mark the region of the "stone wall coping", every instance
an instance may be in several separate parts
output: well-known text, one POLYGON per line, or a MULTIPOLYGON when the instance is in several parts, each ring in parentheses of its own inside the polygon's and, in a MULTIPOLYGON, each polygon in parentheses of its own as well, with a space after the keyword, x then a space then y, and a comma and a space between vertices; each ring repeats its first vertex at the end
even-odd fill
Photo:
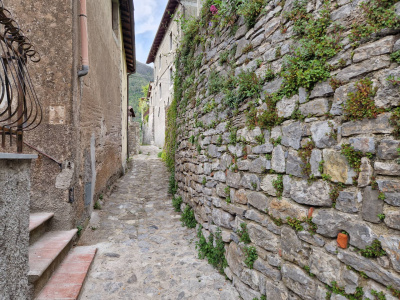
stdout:
POLYGON ((14 160, 12 159, 18 160, 38 159, 38 155, 36 154, 28 154, 10 153, 0 153, 0 160, 4 159, 5 160, 14 160))

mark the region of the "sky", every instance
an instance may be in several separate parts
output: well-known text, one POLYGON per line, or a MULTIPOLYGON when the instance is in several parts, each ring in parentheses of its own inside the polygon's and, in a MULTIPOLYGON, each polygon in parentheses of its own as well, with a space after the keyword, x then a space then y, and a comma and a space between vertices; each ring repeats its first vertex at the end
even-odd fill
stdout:
POLYGON ((135 25, 136 47, 136 59, 144 64, 146 62, 150 49, 156 33, 163 14, 168 0, 134 0, 135 14, 135 25))

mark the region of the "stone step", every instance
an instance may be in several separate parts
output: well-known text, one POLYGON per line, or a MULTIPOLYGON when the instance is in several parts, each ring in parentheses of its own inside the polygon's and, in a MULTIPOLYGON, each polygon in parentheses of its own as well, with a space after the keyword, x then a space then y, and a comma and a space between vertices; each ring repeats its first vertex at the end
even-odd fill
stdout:
POLYGON ((29 269, 28 277, 31 288, 31 292, 34 297, 36 296, 47 282, 54 271, 60 264, 71 248, 73 239, 77 232, 77 228, 69 231, 57 231, 45 233, 39 240, 29 247, 29 269))
POLYGON ((31 246, 33 244, 46 232, 46 228, 51 219, 54 215, 54 213, 40 212, 38 213, 32 213, 30 214, 29 225, 30 238, 29 242, 31 246))
POLYGON ((64 260, 51 277, 48 282, 42 290, 36 300, 46 300, 69 299, 78 299, 80 293, 91 265, 97 252, 97 248, 92 246, 81 246, 73 249, 64 260))

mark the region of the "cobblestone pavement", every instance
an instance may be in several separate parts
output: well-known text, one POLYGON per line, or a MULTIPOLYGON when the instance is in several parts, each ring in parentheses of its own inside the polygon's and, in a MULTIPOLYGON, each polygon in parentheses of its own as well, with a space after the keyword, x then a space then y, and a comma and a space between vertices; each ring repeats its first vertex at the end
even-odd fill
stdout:
POLYGON ((134 158, 130 171, 116 183, 116 188, 110 196, 105 199, 101 210, 96 210, 87 229, 80 240, 79 245, 97 245, 98 251, 81 295, 81 299, 133 299, 137 300, 148 299, 240 299, 231 283, 204 260, 198 259, 195 248, 196 234, 195 230, 181 226, 179 214, 174 212, 171 202, 171 197, 167 194, 168 184, 168 173, 162 161, 157 158, 158 148, 153 146, 144 146, 140 148, 142 153, 134 158))

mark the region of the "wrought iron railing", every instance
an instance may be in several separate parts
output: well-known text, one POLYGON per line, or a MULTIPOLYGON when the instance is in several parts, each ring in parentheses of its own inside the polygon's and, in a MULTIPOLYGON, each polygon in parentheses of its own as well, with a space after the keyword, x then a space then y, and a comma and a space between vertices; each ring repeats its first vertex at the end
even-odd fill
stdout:
POLYGON ((17 152, 21 153, 23 149, 23 133, 34 129, 42 122, 42 109, 37 97, 27 66, 28 61, 35 63, 40 61, 40 56, 30 41, 24 34, 17 22, 14 19, 10 11, 4 7, 2 0, 0 0, 0 106, 0 138, 2 147, 5 148, 8 139, 11 146, 14 144, 13 139, 16 139, 17 152))

